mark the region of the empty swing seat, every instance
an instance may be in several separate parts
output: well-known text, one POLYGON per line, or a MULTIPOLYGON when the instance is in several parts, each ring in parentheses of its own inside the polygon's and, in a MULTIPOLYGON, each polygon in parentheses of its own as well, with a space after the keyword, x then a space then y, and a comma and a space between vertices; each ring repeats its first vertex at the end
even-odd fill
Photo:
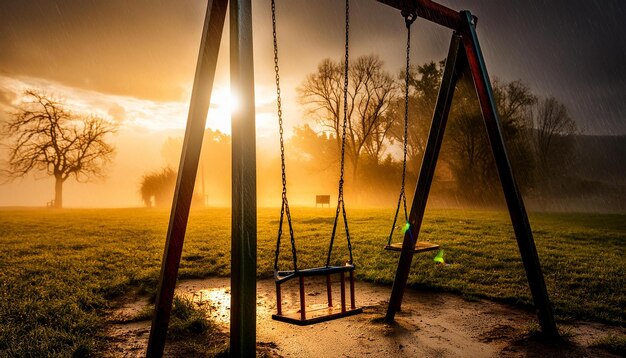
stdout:
POLYGON ((297 270, 279 270, 275 271, 274 276, 276 285, 277 301, 277 314, 272 314, 272 319, 302 326, 354 315, 362 312, 362 308, 356 308, 355 303, 354 274, 355 268, 355 264, 347 264, 342 266, 327 266, 297 270), (327 304, 323 304, 311 306, 306 306, 305 297, 304 277, 315 277, 326 277, 327 299, 327 304), (293 312, 283 312, 282 305, 281 285, 286 282, 295 278, 299 278, 299 296, 300 310, 293 312), (331 283, 331 275, 339 274, 340 278, 340 287, 341 299, 339 305, 333 305, 331 283), (349 308, 346 304, 346 289, 345 284, 347 272, 349 276, 350 300, 349 308))
MULTIPOLYGON (((440 247, 440 245, 428 242, 423 241, 417 242, 415 246, 412 251, 413 253, 417 253, 438 250, 440 247)), ((393 243, 385 246, 384 250, 393 251, 402 251, 402 241, 397 243, 393 243)))
MULTIPOLYGON (((282 202, 274 264, 274 275, 276 287, 276 295, 277 313, 271 316, 275 320, 300 325, 306 325, 339 318, 361 313, 363 309, 355 307, 354 270, 353 258, 347 219, 343 197, 346 137, 344 134, 341 140, 340 175, 337 202, 337 208, 326 262, 326 266, 303 269, 299 270, 297 264, 297 255, 295 241, 287 195, 287 188, 283 123, 281 104, 281 96, 278 60, 278 46, 276 26, 276 15, 275 0, 271 0, 274 53, 274 65, 276 85, 276 99, 280 141, 282 188, 282 202), (342 213, 349 254, 349 264, 330 266, 332 250, 340 213, 342 213), (326 277, 327 303, 307 307, 305 301, 305 277, 315 277, 326 277), (291 313, 283 313, 282 304, 281 285, 294 278, 298 278, 299 286, 299 310, 291 313), (286 215, 293 258, 293 270, 279 270, 280 245, 285 214, 286 215), (340 275, 341 301, 339 305, 333 306, 331 283, 331 275, 340 275), (346 273, 349 277, 350 299, 350 306, 346 307, 346 273)), ((349 66, 344 66, 343 75, 344 79, 343 98, 346 104, 348 100, 349 66)), ((346 33, 345 52, 346 64, 349 52, 349 39, 348 35, 349 21, 349 6, 346 0, 346 33)), ((343 132, 346 132, 348 113, 347 104, 343 109, 343 132)), ((316 202, 323 202, 329 205, 330 199, 329 194, 316 197, 316 202)))

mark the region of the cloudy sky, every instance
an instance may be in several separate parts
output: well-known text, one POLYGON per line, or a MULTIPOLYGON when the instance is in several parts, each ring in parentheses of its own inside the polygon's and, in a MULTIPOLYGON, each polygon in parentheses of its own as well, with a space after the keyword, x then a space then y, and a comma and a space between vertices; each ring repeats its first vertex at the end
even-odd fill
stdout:
MULTIPOLYGON (((66 202, 71 205, 139 205, 137 187, 118 189, 124 182, 140 180, 141 173, 161 166, 160 148, 167 136, 181 136, 184 125, 206 4, 199 0, 9 0, 0 2, 0 120, 17 104, 24 89, 35 87, 63 98, 75 111, 95 113, 121 122, 120 133, 115 139, 118 150, 115 167, 105 185, 100 183, 102 195, 95 198, 87 196, 94 188, 89 185, 77 185, 67 192, 66 202), (138 168, 133 164, 139 154, 146 168, 138 168), (142 150, 133 149, 140 142, 142 150)), ((554 0, 508 1, 485 0, 481 1, 440 1, 455 9, 469 9, 479 17, 478 32, 491 76, 507 80, 521 79, 540 95, 553 95, 565 104, 581 129, 590 134, 626 134, 626 31, 622 29, 626 14, 626 3, 622 1, 574 1, 554 0)), ((340 59, 343 49, 343 0, 278 0, 278 16, 281 74, 284 88, 286 120, 289 127, 306 122, 295 100, 294 90, 323 58, 340 59)), ((403 20, 397 11, 372 0, 352 0, 351 49, 353 56, 376 53, 385 61, 388 70, 395 73, 402 67, 405 36, 403 20)), ((273 145, 276 134, 269 0, 253 0, 257 112, 257 131, 260 144, 273 145)), ((419 19, 414 25, 412 61, 417 64, 445 57, 451 32, 419 19)), ((223 40, 208 125, 229 133, 228 35, 223 40)), ((0 187, 0 205, 39 205, 43 197, 52 197, 50 181, 28 179, 0 187), (27 186, 29 194, 14 194, 27 186)))

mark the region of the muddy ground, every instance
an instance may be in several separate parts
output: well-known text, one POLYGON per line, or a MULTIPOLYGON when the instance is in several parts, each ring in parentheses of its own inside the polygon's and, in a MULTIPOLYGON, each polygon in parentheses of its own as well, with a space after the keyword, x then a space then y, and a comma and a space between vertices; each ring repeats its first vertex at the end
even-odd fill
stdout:
MULTIPOLYGON (((626 329, 597 323, 577 322, 559 323, 559 327, 568 342, 556 344, 543 341, 530 333, 537 329, 535 313, 514 306, 483 300, 468 300, 453 294, 406 289, 401 313, 397 314, 395 324, 389 325, 383 322, 391 287, 362 282, 356 282, 356 303, 365 310, 362 314, 303 327, 272 320, 271 316, 276 310, 274 280, 262 280, 258 282, 257 313, 257 339, 264 355, 291 357, 416 357, 616 357, 604 350, 588 347, 595 341, 609 334, 625 335, 626 329)), ((112 312, 108 333, 111 338, 109 354, 113 356, 131 357, 144 356, 151 322, 118 323, 134 315, 149 303, 143 298, 125 303, 121 308, 112 312)), ((230 283, 228 278, 210 278, 179 282, 177 293, 190 296, 208 306, 211 315, 227 333, 229 324, 230 283)), ((325 281, 309 281, 306 286, 308 305, 324 304, 326 298, 325 281)), ((298 306, 296 281, 283 289, 283 309, 296 311, 298 306)), ((339 283, 334 283, 333 291, 336 304, 339 297, 339 283)), ((176 350, 171 347, 165 355, 176 356, 176 350)))

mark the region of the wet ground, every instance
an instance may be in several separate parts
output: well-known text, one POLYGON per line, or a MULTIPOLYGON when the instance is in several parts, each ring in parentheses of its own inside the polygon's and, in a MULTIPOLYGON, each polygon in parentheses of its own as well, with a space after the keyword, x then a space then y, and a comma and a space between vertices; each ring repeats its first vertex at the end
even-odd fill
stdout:
MULTIPOLYGON (((271 315, 276 312, 275 286, 273 280, 262 280, 258 282, 257 313, 257 339, 265 355, 291 357, 382 357, 386 356, 403 357, 546 357, 614 357, 606 351, 588 347, 591 343, 609 333, 625 335, 626 329, 594 323, 578 322, 559 323, 559 329, 567 337, 568 343, 554 344, 529 335, 536 327, 536 318, 533 312, 509 305, 483 300, 467 300, 457 295, 406 289, 401 313, 397 314, 395 323, 390 325, 383 322, 391 287, 361 282, 356 282, 356 304, 365 310, 362 314, 307 326, 298 326, 272 320, 271 315)), ((210 278, 201 280, 190 280, 179 283, 176 293, 187 295, 207 305, 209 313, 227 332, 229 324, 230 283, 228 278, 210 278)), ((144 355, 149 333, 150 321, 130 323, 111 323, 110 330, 112 355, 131 357, 144 355)), ((306 285, 307 305, 322 305, 326 299, 325 281, 310 280, 306 285)), ((147 298, 126 303, 122 308, 112 313, 112 322, 133 316, 147 304, 147 298)), ((283 310, 296 312, 299 307, 297 296, 297 280, 283 287, 283 310)), ((339 285, 333 282, 334 303, 339 299, 339 285)))

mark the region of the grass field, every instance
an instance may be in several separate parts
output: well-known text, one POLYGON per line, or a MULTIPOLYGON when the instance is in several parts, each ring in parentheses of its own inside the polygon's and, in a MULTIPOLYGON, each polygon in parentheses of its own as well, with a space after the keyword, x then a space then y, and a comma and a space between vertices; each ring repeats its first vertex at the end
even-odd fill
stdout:
MULTIPOLYGON (((103 330, 106 310, 115 305, 116 299, 133 290, 155 293, 169 212, 148 209, 66 210, 0 209, 0 355, 90 355, 99 351, 104 343, 103 330)), ((626 322, 626 263, 626 215, 560 214, 531 214, 531 221, 549 292, 557 314, 563 319, 572 318, 605 322, 624 326, 626 322)), ((446 266, 433 264, 433 253, 418 255, 408 281, 412 286, 456 292, 469 298, 482 297, 524 305, 530 305, 530 295, 507 214, 498 212, 434 210, 427 213, 421 239, 440 243, 445 251, 446 266)), ((227 208, 192 211, 181 266, 180 279, 229 274, 230 212, 227 208)), ((348 211, 358 279, 385 283, 392 282, 398 254, 382 251, 389 229, 392 211, 359 209, 348 211)), ((312 209, 294 208, 293 213, 301 267, 323 264, 334 213, 332 209, 312 209)), ((271 277, 278 219, 278 209, 260 209, 258 216, 258 273, 260 277, 271 277)), ((287 269, 291 261, 288 237, 284 236, 280 262, 287 269)), ((337 239, 335 260, 339 262, 347 258, 343 236, 337 239)))

